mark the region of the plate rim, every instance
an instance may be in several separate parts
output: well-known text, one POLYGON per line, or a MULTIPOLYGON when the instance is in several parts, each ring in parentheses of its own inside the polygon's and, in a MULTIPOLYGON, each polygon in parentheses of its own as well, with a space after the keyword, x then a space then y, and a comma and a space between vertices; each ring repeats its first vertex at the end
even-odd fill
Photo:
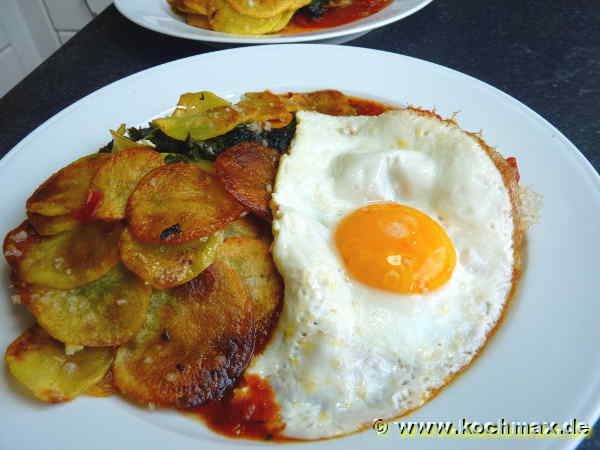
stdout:
MULTIPOLYGON (((395 57, 426 65, 436 70, 440 70, 454 77, 465 78, 488 89, 496 95, 517 106, 533 120, 556 135, 565 146, 563 154, 575 158, 576 163, 585 173, 594 190, 591 194, 600 198, 600 174, 585 156, 564 134, 541 115, 517 99, 484 81, 454 69, 426 60, 410 56, 386 51, 354 46, 350 47, 341 47, 334 45, 312 44, 301 44, 287 45, 278 44, 262 46, 243 47, 221 50, 187 57, 168 62, 145 69, 121 78, 101 87, 79 99, 47 119, 13 146, 0 160, 0 170, 4 169, 19 151, 55 122, 64 116, 72 113, 84 103, 102 95, 117 84, 134 82, 136 78, 146 76, 150 73, 159 72, 175 66, 186 64, 190 61, 203 58, 214 53, 234 55, 239 52, 260 51, 266 51, 270 48, 285 48, 288 52, 296 48, 309 48, 315 51, 322 49, 328 50, 355 52, 370 52, 393 58, 395 57)), ((586 417, 581 417, 593 426, 600 417, 600 391, 598 391, 597 398, 590 403, 591 407, 586 417)), ((563 441, 555 448, 570 449, 576 448, 581 441, 574 440, 570 441, 563 441)), ((600 387, 600 377, 596 379, 597 386, 591 385, 586 388, 593 395, 594 387, 600 387)))
POLYGON ((124 5, 127 0, 114 0, 114 5, 121 15, 139 26, 152 31, 178 38, 196 41, 229 44, 259 44, 266 45, 288 43, 296 43, 316 41, 332 39, 355 35, 359 35, 403 19, 419 11, 429 5, 434 0, 422 0, 419 4, 414 7, 385 19, 381 19, 372 23, 364 23, 363 19, 350 23, 348 28, 344 29, 338 29, 338 27, 331 28, 326 31, 312 31, 300 34, 284 35, 277 35, 277 37, 269 37, 269 35, 262 35, 266 37, 241 37, 241 35, 222 36, 218 35, 200 35, 196 36, 183 35, 174 31, 150 24, 143 21, 136 17, 129 15, 124 5))

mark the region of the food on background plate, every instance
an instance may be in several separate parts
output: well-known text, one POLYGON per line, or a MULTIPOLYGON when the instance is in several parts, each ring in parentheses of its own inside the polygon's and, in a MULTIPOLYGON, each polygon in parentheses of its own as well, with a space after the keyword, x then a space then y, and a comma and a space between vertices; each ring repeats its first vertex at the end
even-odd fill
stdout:
POLYGON ((83 393, 101 397, 116 392, 139 405, 181 409, 198 415, 214 430, 228 436, 257 439, 318 439, 351 433, 379 417, 391 418, 420 406, 472 361, 499 322, 519 278, 522 239, 535 211, 524 206, 528 191, 520 187, 516 160, 503 158, 479 137, 429 111, 389 106, 327 90, 304 93, 246 93, 235 105, 207 91, 183 94, 171 115, 153 120, 147 127, 125 129, 124 124, 111 133, 113 139, 97 153, 81 158, 55 173, 35 191, 26 203, 27 220, 6 235, 3 248, 16 291, 12 301, 24 304, 38 322, 8 347, 5 358, 10 372, 38 398, 48 402, 68 401, 83 393))
POLYGON ((204 0, 167 0, 172 9, 178 14, 183 15, 188 24, 197 27, 226 33, 246 35, 256 35, 280 32, 285 34, 298 33, 319 29, 329 28, 342 25, 356 21, 376 13, 390 4, 392 0, 204 0))

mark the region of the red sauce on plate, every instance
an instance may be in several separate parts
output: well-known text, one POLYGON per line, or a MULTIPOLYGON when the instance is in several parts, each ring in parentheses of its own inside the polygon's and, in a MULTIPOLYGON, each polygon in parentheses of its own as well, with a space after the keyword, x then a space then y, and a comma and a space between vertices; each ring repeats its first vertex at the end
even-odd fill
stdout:
POLYGON ((387 111, 395 109, 388 105, 371 100, 364 99, 355 97, 350 97, 349 100, 350 104, 354 107, 358 115, 373 116, 379 115, 387 111))
POLYGON ((347 6, 333 7, 328 9, 322 17, 314 19, 302 11, 295 14, 290 23, 283 32, 287 33, 304 32, 310 30, 330 28, 347 24, 356 21, 374 14, 381 10, 390 4, 392 0, 355 0, 347 6))
POLYGON ((521 181, 520 180, 520 175, 517 160, 515 157, 509 157, 505 159, 508 163, 510 165, 515 169, 515 177, 517 182, 521 181))
POLYGON ((285 440, 277 437, 285 426, 280 420, 279 407, 276 402, 274 393, 269 383, 264 379, 255 375, 246 375, 236 388, 227 394, 225 398, 219 401, 210 402, 194 411, 194 414, 203 420, 209 428, 218 433, 227 437, 260 440, 285 440))

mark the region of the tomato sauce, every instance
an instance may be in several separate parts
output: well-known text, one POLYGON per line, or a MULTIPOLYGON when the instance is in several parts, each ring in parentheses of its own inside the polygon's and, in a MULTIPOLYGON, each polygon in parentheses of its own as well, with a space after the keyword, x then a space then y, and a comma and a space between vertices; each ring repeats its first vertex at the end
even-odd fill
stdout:
POLYGON ((93 215, 99 205, 102 198, 102 193, 98 191, 91 190, 88 195, 86 202, 79 210, 75 211, 74 216, 77 220, 83 223, 89 222, 93 220, 93 215))
POLYGON ((209 428, 218 433, 227 437, 260 440, 284 440, 277 437, 283 430, 285 426, 281 420, 279 412, 279 407, 276 402, 274 392, 267 381, 257 375, 246 375, 236 388, 227 394, 225 398, 219 401, 210 402, 195 410, 195 414, 204 421, 209 428))
POLYGON ((349 101, 352 107, 354 107, 358 115, 373 116, 379 115, 387 111, 393 110, 394 108, 388 105, 374 101, 360 98, 356 97, 350 97, 349 101))
POLYGON ((381 10, 390 4, 392 0, 353 0, 349 5, 329 8, 320 18, 313 18, 308 14, 301 10, 295 14, 290 23, 282 32, 289 33, 305 32, 311 30, 330 28, 347 24, 356 21, 374 14, 381 10))
POLYGON ((520 174, 518 166, 517 159, 514 157, 510 157, 506 158, 506 160, 515 170, 515 177, 517 182, 521 181, 520 180, 520 174))

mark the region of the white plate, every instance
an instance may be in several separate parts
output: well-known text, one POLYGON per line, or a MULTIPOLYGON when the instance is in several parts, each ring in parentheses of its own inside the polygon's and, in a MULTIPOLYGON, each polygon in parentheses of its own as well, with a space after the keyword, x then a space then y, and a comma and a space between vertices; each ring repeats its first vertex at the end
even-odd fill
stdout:
MULTIPOLYGON (((541 222, 528 234, 526 270, 518 293, 499 332, 473 366, 432 401, 407 419, 458 420, 464 416, 472 420, 562 421, 574 418, 592 423, 600 412, 600 330, 598 326, 600 281, 597 260, 600 250, 600 177, 582 155, 558 130, 525 106, 492 87, 460 73, 424 61, 378 51, 339 46, 287 45, 233 49, 184 59, 143 71, 100 89, 53 117, 18 144, 0 163, 0 180, 5 180, 0 191, 0 234, 4 234, 23 220, 25 199, 49 174, 82 155, 94 151, 109 139, 107 131, 122 122, 138 125, 173 106, 181 92, 207 89, 231 98, 243 92, 270 88, 275 91, 335 88, 350 93, 399 104, 412 104, 434 109, 446 116, 460 110, 458 121, 467 130, 483 130, 484 138, 504 154, 518 157, 523 182, 545 196, 541 222), (284 64, 256 64, 276 60, 284 64), (240 80, 239 67, 244 67, 244 76, 240 80)), ((47 448, 64 450, 123 449, 194 449, 255 448, 264 444, 224 439, 206 430, 203 425, 174 412, 150 412, 134 407, 117 397, 105 399, 82 397, 63 405, 47 407, 27 398, 4 370, 0 374, 0 448, 28 450, 47 448)), ((350 448, 389 449, 403 448, 420 449, 458 447, 463 449, 506 448, 507 442, 474 439, 461 441, 413 440, 403 443, 393 432, 386 438, 379 438, 369 431, 346 438, 292 447, 301 448, 345 449, 350 448)), ((4 267, 0 295, 0 348, 4 349, 24 328, 26 320, 21 307, 10 304, 7 283, 8 270, 4 267)), ((572 448, 576 441, 539 439, 510 441, 512 449, 572 448)))
POLYGON ((288 35, 284 34, 273 34, 256 36, 246 35, 239 35, 217 32, 187 25, 181 16, 174 13, 165 0, 115 0, 115 6, 126 17, 140 26, 165 34, 177 37, 195 40, 221 43, 254 44, 294 43, 310 41, 328 41, 332 43, 340 43, 349 41, 373 29, 381 27, 401 19, 414 13, 429 4, 432 0, 393 0, 390 5, 372 16, 341 26, 320 31, 313 31, 288 35))

